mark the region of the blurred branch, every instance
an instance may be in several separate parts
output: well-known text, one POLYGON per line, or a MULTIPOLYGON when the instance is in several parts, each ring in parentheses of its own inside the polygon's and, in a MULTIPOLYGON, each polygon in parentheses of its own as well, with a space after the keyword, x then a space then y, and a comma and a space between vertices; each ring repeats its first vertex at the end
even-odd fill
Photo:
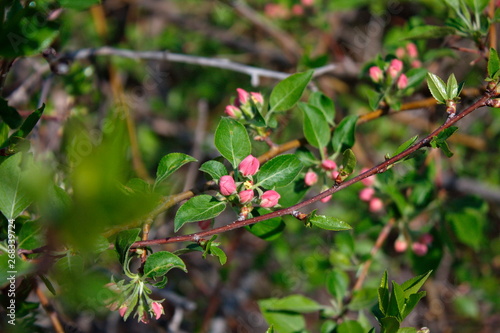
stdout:
POLYGON ((48 315, 54 329, 54 332, 59 333, 64 333, 64 330, 62 325, 58 317, 58 315, 53 306, 52 306, 47 298, 41 289, 38 281, 35 281, 36 284, 35 289, 36 294, 39 299, 41 304, 48 315))
MULTIPOLYGON (((147 60, 166 61, 184 63, 217 68, 225 69, 246 74, 250 76, 252 85, 256 86, 260 84, 260 77, 266 77, 281 80, 292 74, 254 67, 231 61, 227 59, 204 57, 173 53, 166 51, 136 51, 124 49, 120 49, 111 47, 102 47, 100 48, 91 48, 78 50, 64 54, 61 58, 78 59, 82 59, 94 56, 117 56, 139 60, 147 60)), ((335 70, 337 66, 333 64, 329 64, 315 69, 313 76, 316 77, 335 70)))

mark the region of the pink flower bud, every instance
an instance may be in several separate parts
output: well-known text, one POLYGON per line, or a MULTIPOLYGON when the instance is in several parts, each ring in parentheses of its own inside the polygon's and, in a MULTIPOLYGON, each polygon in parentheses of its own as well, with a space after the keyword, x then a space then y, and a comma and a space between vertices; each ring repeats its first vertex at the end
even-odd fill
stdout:
POLYGON ((326 159, 327 160, 323 160, 321 164, 322 168, 326 170, 333 170, 337 168, 337 164, 332 160, 326 159))
POLYGON ((260 166, 260 161, 259 163, 258 159, 251 155, 249 155, 244 159, 243 159, 238 168, 241 174, 246 177, 247 176, 253 176, 258 171, 260 166))
POLYGON ((305 176, 304 180, 306 185, 308 186, 312 186, 313 185, 318 181, 318 177, 316 173, 312 171, 308 171, 305 176))
POLYGON ((245 190, 238 193, 239 197, 240 203, 247 203, 251 201, 254 197, 254 191, 250 189, 249 190, 245 190))
POLYGON ((140 321, 145 324, 148 324, 149 322, 149 320, 145 311, 140 318, 140 321))
MULTIPOLYGON (((375 181, 375 175, 371 175, 373 176, 370 176, 361 180, 362 184, 368 187, 373 185, 375 181)), ((368 168, 363 168, 361 171, 361 173, 363 173, 369 170, 368 168)))
POLYGON ((260 93, 255 92, 251 92, 251 97, 254 102, 254 103, 259 104, 263 104, 264 100, 262 94, 260 93))
POLYGON ((249 99, 250 95, 248 92, 243 89, 239 88, 237 88, 238 98, 239 105, 242 105, 247 103, 249 99))
POLYGON ((125 317, 124 316, 126 312, 128 307, 124 305, 123 305, 118 309, 120 310, 118 310, 121 317, 125 317))
POLYGON ((413 43, 409 43, 406 47, 408 54, 410 58, 414 58, 418 57, 418 51, 416 45, 413 43))
POLYGON ((406 75, 405 74, 401 74, 398 79, 397 82, 397 88, 401 90, 405 89, 408 85, 408 79, 406 75))
POLYGON ((431 244, 433 240, 433 236, 430 234, 427 233, 422 235, 419 238, 419 242, 423 243, 423 244, 427 245, 431 244))
POLYGON ((199 220, 198 225, 201 230, 207 230, 210 226, 212 222, 211 220, 202 220, 204 221, 200 221, 199 220))
POLYGON ((412 249, 414 253, 418 256, 423 256, 428 253, 428 249, 427 245, 424 244, 419 242, 414 242, 412 245, 412 249))
POLYGON ((375 212, 381 211, 383 207, 383 203, 381 199, 374 197, 376 198, 372 198, 369 203, 369 210, 374 213, 375 212))
POLYGON ((273 190, 269 190, 269 191, 264 192, 261 197, 260 207, 267 208, 273 207, 277 205, 280 198, 280 196, 277 192, 273 190))
POLYGON ((325 203, 331 200, 332 196, 333 195, 328 195, 330 196, 327 196, 319 200, 323 203, 325 203))
POLYGON ((333 171, 332 170, 331 177, 334 181, 335 180, 338 178, 340 173, 338 172, 340 171, 335 171, 337 170, 333 171))
POLYGON ((153 312, 155 315, 155 319, 157 320, 162 316, 160 315, 164 314, 164 309, 162 305, 158 302, 152 302, 151 304, 151 308, 153 312))
POLYGON ((413 60, 411 63, 411 67, 414 68, 418 68, 422 67, 422 64, 420 60, 413 60))
POLYGON ((314 0, 301 0, 302 5, 307 6, 312 6, 314 4, 314 0))
POLYGON ((222 176, 219 181, 219 183, 220 193, 225 196, 228 196, 236 192, 236 185, 234 179, 230 176, 225 175, 227 176, 222 176))
POLYGON ((404 57, 406 53, 405 49, 401 47, 397 48, 397 49, 395 53, 397 57, 397 58, 401 59, 404 58, 404 57))
POLYGON ((403 68, 403 64, 401 60, 397 59, 396 59, 391 60, 387 73, 388 71, 389 76, 393 78, 396 78, 402 70, 403 68))
POLYGON ((241 117, 242 113, 240 109, 233 105, 227 105, 224 111, 226 115, 233 118, 237 118, 241 117))
POLYGON ((373 197, 375 193, 375 191, 374 189, 370 187, 366 187, 359 192, 359 197, 362 201, 366 201, 366 202, 370 201, 373 197))
POLYGON ((304 13, 304 9, 301 5, 297 4, 296 4, 292 6, 292 13, 296 16, 302 16, 304 13))
POLYGON ((399 253, 405 252, 407 250, 408 246, 408 244, 404 238, 405 237, 398 237, 395 242, 394 245, 394 250, 399 253))
POLYGON ((383 80, 383 74, 382 70, 378 67, 376 66, 371 66, 369 70, 369 75, 373 82, 377 83, 383 80))
POLYGON ((264 8, 264 11, 265 15, 271 18, 280 18, 282 19, 287 17, 288 15, 288 11, 286 7, 281 4, 279 4, 267 3, 264 8))

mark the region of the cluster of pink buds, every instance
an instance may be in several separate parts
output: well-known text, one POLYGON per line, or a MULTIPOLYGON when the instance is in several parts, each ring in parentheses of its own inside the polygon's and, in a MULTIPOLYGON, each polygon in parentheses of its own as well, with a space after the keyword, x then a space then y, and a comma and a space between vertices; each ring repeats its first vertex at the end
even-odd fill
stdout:
POLYGON ((314 5, 314 0, 301 0, 299 4, 294 4, 290 9, 284 5, 280 3, 267 3, 264 8, 264 13, 267 17, 275 19, 287 19, 291 16, 301 16, 305 14, 306 10, 314 5))
POLYGON ((241 161, 238 167, 238 173, 241 177, 243 181, 236 182, 233 176, 226 175, 221 177, 219 180, 219 192, 230 200, 237 200, 242 205, 243 205, 249 208, 254 201, 258 202, 258 206, 265 208, 272 208, 278 205, 278 203, 280 196, 276 191, 272 190, 264 191, 253 183, 253 177, 258 171, 260 167, 260 163, 256 157, 250 155, 241 161), (257 198, 254 192, 258 193, 257 198))
POLYGON ((227 105, 225 109, 225 114, 232 118, 237 119, 241 119, 245 117, 245 116, 251 119, 255 116, 252 110, 252 101, 255 106, 260 108, 263 104, 264 100, 262 95, 257 92, 248 92, 241 88, 237 88, 237 92, 238 96, 233 105, 227 105))
MULTIPOLYGON (((373 175, 363 179, 361 182, 365 187, 359 193, 359 197, 361 200, 369 203, 369 210, 374 213, 383 210, 383 203, 381 199, 375 196, 375 190, 373 186, 375 182, 375 175, 373 175)), ((361 174, 365 172, 369 169, 365 168, 361 170, 361 174)))
MULTIPOLYGON (((395 79, 397 89, 401 90, 405 89, 408 85, 408 78, 406 74, 402 73, 403 67, 403 62, 398 59, 393 59, 389 64, 389 66, 386 72, 388 80, 393 83, 395 79)), ((383 71, 380 67, 376 66, 369 67, 369 75, 372 81, 376 83, 380 83, 384 81, 385 75, 383 71)))
POLYGON ((396 51, 396 56, 400 59, 407 59, 410 63, 412 68, 418 68, 422 66, 421 62, 418 58, 418 51, 417 46, 413 43, 409 43, 404 47, 399 47, 396 51))
MULTIPOLYGON (((411 249, 415 255, 419 256, 423 256, 427 254, 429 246, 433 240, 433 236, 427 233, 420 236, 418 240, 412 243, 411 249)), ((394 247, 395 251, 401 253, 406 251, 408 247, 408 243, 403 235, 401 235, 395 240, 394 247)))
MULTIPOLYGON (((330 179, 336 180, 339 174, 338 170, 337 172, 338 167, 335 161, 328 159, 323 159, 319 165, 319 172, 326 175, 330 179)), ((304 182, 306 186, 312 186, 318 182, 318 173, 310 169, 306 173, 304 178, 304 182)), ((323 198, 322 197, 321 202, 325 203, 331 200, 331 195, 328 196, 323 198)), ((322 190, 323 191, 329 188, 325 185, 322 190)))

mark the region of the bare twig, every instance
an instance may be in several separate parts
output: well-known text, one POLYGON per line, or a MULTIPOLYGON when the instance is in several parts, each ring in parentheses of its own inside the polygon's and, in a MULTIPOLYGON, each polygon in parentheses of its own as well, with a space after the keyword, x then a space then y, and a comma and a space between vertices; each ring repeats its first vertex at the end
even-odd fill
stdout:
POLYGON ((35 287, 35 291, 44 309, 47 313, 51 322, 55 332, 58 333, 64 333, 64 330, 62 325, 59 319, 57 314, 47 298, 41 289, 38 281, 35 281, 36 285, 35 287))

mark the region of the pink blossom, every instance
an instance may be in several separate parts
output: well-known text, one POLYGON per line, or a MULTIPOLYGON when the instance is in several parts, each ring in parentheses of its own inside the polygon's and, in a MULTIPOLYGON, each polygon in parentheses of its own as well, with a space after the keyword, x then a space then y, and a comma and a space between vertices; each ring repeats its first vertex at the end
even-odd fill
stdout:
POLYGON ((396 78, 402 70, 403 68, 403 64, 401 60, 397 59, 392 59, 394 60, 391 60, 389 67, 387 71, 390 77, 391 76, 392 78, 396 78))
POLYGON ((397 82, 397 88, 401 90, 405 89, 408 85, 408 79, 406 75, 405 74, 401 74, 398 79, 397 82))
POLYGON ((420 60, 413 60, 411 63, 411 67, 414 68, 418 68, 422 67, 422 64, 420 60))
POLYGON ((412 245, 412 249, 414 253, 418 256, 423 256, 428 253, 428 249, 427 245, 424 244, 419 242, 414 242, 412 245))
POLYGON ((305 176, 304 180, 306 185, 308 186, 312 186, 313 185, 318 181, 318 177, 316 173, 312 171, 308 171, 305 176))
POLYGON ((398 58, 402 59, 402 57, 403 59, 406 53, 405 49, 401 47, 400 47, 398 48, 397 48, 395 53, 397 57, 398 58))
POLYGON ((260 93, 255 92, 251 92, 251 97, 253 101, 257 104, 263 104, 264 100, 262 94, 260 93))
POLYGON ((234 179, 230 176, 225 175, 227 176, 222 176, 219 181, 219 185, 220 191, 222 195, 227 196, 233 194, 236 190, 236 185, 234 179))
POLYGON ((406 45, 406 48, 408 52, 408 54, 410 58, 414 58, 418 57, 418 51, 416 45, 413 43, 408 43, 410 44, 406 45))
POLYGON ((375 193, 375 191, 374 189, 370 187, 365 187, 367 188, 363 188, 359 193, 359 198, 363 201, 370 201, 373 197, 375 193))
POLYGON ((334 181, 335 180, 337 179, 340 173, 338 172, 340 171, 335 171, 337 170, 333 171, 332 170, 331 177, 334 181))
POLYGON ((401 253, 406 251, 408 247, 408 244, 404 238, 405 237, 398 237, 395 242, 394 244, 394 248, 396 252, 401 253))
POLYGON ((251 155, 249 155, 244 159, 243 159, 238 168, 241 174, 246 177, 247 176, 253 176, 258 171, 260 166, 260 161, 259 163, 258 159, 251 155))
POLYGON ((373 66, 369 68, 369 75, 373 82, 377 83, 383 80, 383 73, 381 69, 377 66, 373 66))
POLYGON ((238 193, 239 197, 240 203, 247 203, 251 201, 254 197, 254 191, 250 189, 249 190, 245 190, 238 193))
POLYGON ((302 5, 307 6, 312 6, 314 4, 314 0, 301 0, 302 5))
POLYGON ((142 323, 147 324, 149 323, 149 320, 147 316, 146 312, 144 312, 141 317, 140 320, 142 323))
POLYGON ((271 18, 285 18, 288 16, 288 12, 287 8, 280 4, 267 3, 264 8, 264 11, 265 15, 271 18))
POLYGON ((381 199, 376 197, 375 197, 371 199, 369 203, 369 210, 374 213, 379 211, 382 210, 383 206, 383 203, 381 199))
POLYGON ((201 230, 205 230, 209 228, 210 226, 212 221, 210 220, 202 220, 204 221, 200 221, 199 220, 198 225, 201 230))
POLYGON ((226 115, 233 118, 237 118, 241 117, 242 114, 240 109, 233 105, 227 105, 224 111, 226 115))
POLYGON ((274 190, 271 190, 264 192, 261 197, 261 199, 260 206, 266 208, 275 207, 278 203, 279 198, 280 200, 280 195, 275 191, 274 190))
POLYGON ((319 200, 323 203, 325 203, 331 200, 332 196, 333 195, 328 195, 330 196, 327 196, 319 200))
POLYGON ((125 317, 124 316, 127 311, 128 307, 124 305, 123 305, 118 309, 120 310, 118 310, 121 317, 125 317))
MULTIPOLYGON (((371 175, 373 176, 370 176, 361 180, 362 184, 366 186, 372 186, 375 182, 375 175, 371 175)), ((361 173, 364 173, 370 169, 366 168, 363 168, 361 171, 361 173)))
POLYGON ((332 160, 326 159, 322 161, 321 165, 323 169, 328 170, 333 170, 337 168, 337 164, 332 160))
POLYGON ((241 88, 237 88, 238 97, 239 105, 242 105, 247 103, 249 99, 250 95, 248 92, 241 88))
POLYGON ((304 13, 304 9, 301 5, 297 4, 296 4, 292 6, 292 13, 297 16, 302 16, 304 13))
POLYGON ((420 242, 424 244, 427 245, 431 244, 433 240, 433 236, 430 234, 426 233, 426 234, 421 235, 419 239, 419 243, 420 242))
POLYGON ((151 308, 155 315, 155 319, 157 320, 162 316, 160 315, 164 314, 164 309, 162 305, 158 302, 152 302, 151 304, 151 308))

